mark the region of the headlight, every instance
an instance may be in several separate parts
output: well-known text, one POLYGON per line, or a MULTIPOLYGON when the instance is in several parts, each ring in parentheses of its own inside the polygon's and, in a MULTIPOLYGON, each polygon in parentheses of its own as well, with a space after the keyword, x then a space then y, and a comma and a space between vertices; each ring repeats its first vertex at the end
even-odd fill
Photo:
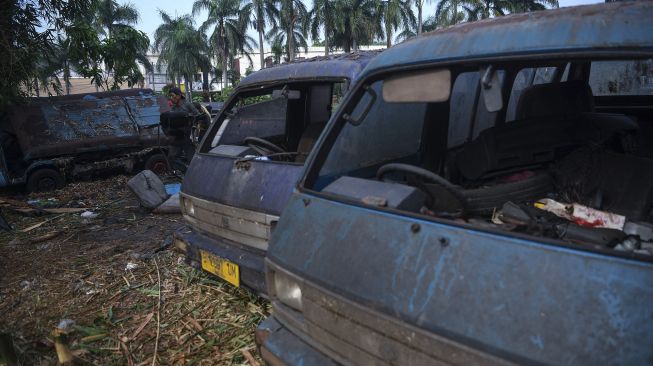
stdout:
POLYGON ((280 302, 298 311, 302 312, 302 292, 298 281, 285 274, 275 270, 274 277, 274 290, 276 296, 280 302))
POLYGON ((186 213, 191 216, 193 216, 195 215, 194 206, 191 199, 184 198, 183 201, 183 208, 185 212, 186 213))

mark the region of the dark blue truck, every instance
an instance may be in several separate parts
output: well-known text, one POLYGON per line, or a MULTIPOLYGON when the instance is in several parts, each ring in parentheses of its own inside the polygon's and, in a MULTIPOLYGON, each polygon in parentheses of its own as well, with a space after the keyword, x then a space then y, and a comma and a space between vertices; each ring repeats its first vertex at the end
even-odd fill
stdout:
POLYGON ((25 184, 29 191, 46 191, 62 187, 67 180, 87 177, 100 173, 112 171, 133 172, 144 168, 160 172, 168 166, 165 156, 169 140, 159 128, 160 115, 169 110, 166 97, 154 94, 151 89, 127 89, 125 90, 82 94, 45 98, 30 98, 26 104, 16 106, 0 116, 0 187, 25 184))
POLYGON ((257 327, 256 337, 263 359, 271 365, 428 365, 550 364, 555 365, 653 365, 653 136, 653 2, 616 2, 507 16, 445 28, 397 45, 372 60, 333 116, 308 161, 305 172, 275 227, 266 259, 268 293, 274 314, 257 327))
POLYGON ((344 93, 375 53, 357 53, 355 54, 316 58, 260 70, 242 80, 206 134, 186 173, 181 189, 181 209, 190 229, 175 234, 175 246, 186 254, 187 262, 219 277, 236 286, 243 286, 260 294, 265 294, 264 259, 270 235, 304 167, 304 163, 314 144, 344 93))

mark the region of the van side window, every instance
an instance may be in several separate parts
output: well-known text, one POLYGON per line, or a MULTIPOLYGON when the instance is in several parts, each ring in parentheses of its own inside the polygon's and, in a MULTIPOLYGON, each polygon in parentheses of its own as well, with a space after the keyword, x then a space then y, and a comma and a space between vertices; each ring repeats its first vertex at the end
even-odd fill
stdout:
POLYGON ((592 91, 595 96, 624 95, 653 95, 653 58, 646 60, 595 61, 591 63, 591 68, 589 82, 592 91))
POLYGON ((555 76, 557 68, 555 67, 541 67, 539 68, 527 68, 520 70, 515 78, 511 92, 509 101, 506 112, 506 122, 513 121, 515 118, 516 107, 522 92, 526 88, 530 86, 535 85, 550 83, 554 81, 553 79, 555 76))
POLYGON ((455 147, 463 144, 468 140, 474 116, 474 108, 478 98, 480 84, 479 83, 479 72, 467 72, 459 75, 455 80, 452 90, 450 100, 450 109, 448 139, 448 147, 455 147))

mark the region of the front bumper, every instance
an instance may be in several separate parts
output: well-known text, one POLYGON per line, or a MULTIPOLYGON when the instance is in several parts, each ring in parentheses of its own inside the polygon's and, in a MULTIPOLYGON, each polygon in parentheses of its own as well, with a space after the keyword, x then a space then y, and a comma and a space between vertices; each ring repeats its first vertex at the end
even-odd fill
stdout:
POLYGON ((274 366, 281 365, 338 365, 333 360, 304 342, 298 337, 280 324, 273 316, 271 316, 258 325, 256 332, 257 336, 257 344, 259 348, 261 356, 267 364, 274 366))
POLYGON ((174 235, 174 243, 176 248, 185 254, 185 259, 188 264, 196 268, 201 269, 201 261, 200 250, 206 251, 214 255, 232 262, 236 264, 240 267, 240 283, 255 293, 265 296, 266 292, 264 269, 264 263, 265 251, 246 247, 225 239, 217 239, 190 229, 177 231, 174 235))

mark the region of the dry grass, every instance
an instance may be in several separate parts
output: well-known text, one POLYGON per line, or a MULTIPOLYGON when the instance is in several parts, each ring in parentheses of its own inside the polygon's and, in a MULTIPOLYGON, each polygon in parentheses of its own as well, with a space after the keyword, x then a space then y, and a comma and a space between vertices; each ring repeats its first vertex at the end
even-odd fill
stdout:
POLYGON ((67 344, 79 364, 110 365, 195 365, 248 364, 245 354, 250 353, 258 359, 253 340, 254 327, 270 312, 266 301, 187 266, 179 254, 163 248, 170 243, 170 234, 185 225, 179 215, 153 215, 141 209, 126 188, 126 177, 70 185, 54 194, 44 194, 21 197, 5 193, 0 199, 9 198, 22 202, 33 198, 57 207, 87 207, 100 214, 97 219, 83 220, 78 212, 57 215, 27 216, 15 213, 5 207, 2 212, 15 229, 11 232, 0 232, 0 332, 11 334, 21 365, 56 365, 57 358, 51 333, 61 319, 73 319, 75 324, 67 338, 67 344), (46 221, 42 225, 27 232, 20 231, 46 221), (132 269, 126 269, 128 262, 137 265, 132 269))

